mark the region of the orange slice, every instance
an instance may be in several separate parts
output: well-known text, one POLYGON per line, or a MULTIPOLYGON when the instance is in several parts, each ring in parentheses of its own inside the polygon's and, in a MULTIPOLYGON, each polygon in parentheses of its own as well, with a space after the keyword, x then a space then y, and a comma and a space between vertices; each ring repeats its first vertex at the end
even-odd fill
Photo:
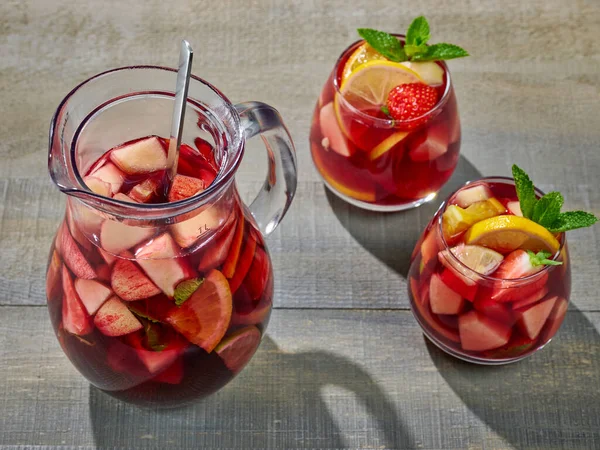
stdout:
POLYGON ((390 150, 396 145, 404 139, 409 133, 404 131, 398 131, 385 139, 375 147, 368 153, 368 158, 370 161, 374 161, 390 150))

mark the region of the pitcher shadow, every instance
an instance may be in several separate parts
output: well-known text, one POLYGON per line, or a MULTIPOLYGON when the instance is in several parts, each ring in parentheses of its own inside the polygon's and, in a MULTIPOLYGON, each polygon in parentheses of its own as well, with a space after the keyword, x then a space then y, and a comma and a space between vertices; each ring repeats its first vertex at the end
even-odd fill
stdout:
POLYGON ((435 199, 417 208, 397 213, 385 213, 369 211, 356 207, 342 200, 325 187, 326 196, 333 211, 340 223, 353 237, 359 244, 394 271, 406 278, 409 269, 411 253, 420 235, 439 207, 443 200, 467 181, 481 178, 481 174, 465 157, 461 155, 455 171, 450 179, 439 192, 435 199))
MULTIPOLYGON (((219 392, 188 407, 166 410, 140 408, 117 400, 94 387, 90 387, 89 401, 91 421, 95 444, 102 448, 192 448, 339 448, 344 447, 343 431, 331 415, 323 398, 323 388, 333 386, 352 393, 373 419, 373 440, 379 443, 379 447, 402 449, 415 448, 414 444, 394 406, 386 397, 384 392, 362 368, 349 360, 333 353, 318 351, 287 353, 278 348, 274 341, 267 335, 250 364, 237 378, 219 392)), ((343 416, 337 420, 349 420, 343 416)))
POLYGON ((572 303, 563 325, 553 340, 544 348, 527 359, 505 366, 479 366, 460 361, 444 353, 426 339, 429 353, 440 374, 469 409, 514 448, 548 448, 591 449, 600 442, 600 336, 592 323, 572 303))

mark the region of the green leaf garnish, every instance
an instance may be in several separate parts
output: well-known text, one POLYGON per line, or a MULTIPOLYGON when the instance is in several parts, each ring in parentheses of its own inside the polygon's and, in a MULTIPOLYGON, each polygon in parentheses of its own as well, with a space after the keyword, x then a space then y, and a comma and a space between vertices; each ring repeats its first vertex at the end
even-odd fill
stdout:
POLYGON ((146 312, 145 312, 133 305, 128 305, 130 311, 140 318, 147 320, 154 323, 160 323, 160 320, 157 319, 151 316, 146 312))
POLYGON ((160 343, 160 331, 159 326, 148 321, 144 321, 143 323, 146 336, 146 343, 148 347, 154 351, 161 351, 163 350, 168 346, 164 343, 160 343))
POLYGON ((388 33, 372 29, 364 28, 357 29, 359 35, 374 49, 388 59, 395 62, 402 62, 407 60, 407 58, 401 43, 397 38, 388 33))
POLYGON ((468 56, 468 52, 460 47, 452 44, 443 43, 426 45, 430 38, 430 28, 425 16, 419 16, 412 21, 408 28, 404 47, 395 36, 385 32, 367 28, 360 28, 357 30, 359 35, 374 49, 389 60, 394 62, 415 61, 430 61, 445 60, 468 56))
POLYGON ((381 109, 382 112, 388 116, 390 116, 390 112, 388 106, 384 104, 385 105, 382 105, 380 109, 381 109))
POLYGON ((549 259, 548 258, 552 256, 550 252, 542 251, 538 252, 537 254, 529 250, 527 252, 530 258, 531 263, 533 267, 544 265, 562 265, 562 262, 549 259))
POLYGON ((588 227, 594 225, 599 219, 592 214, 582 211, 570 211, 566 212, 560 213, 552 225, 547 227, 550 232, 555 233, 565 232, 574 229, 588 227))
POLYGON ((559 215, 564 202, 563 196, 558 192, 550 192, 539 199, 535 204, 531 220, 547 228, 555 222, 559 215))
POLYGON ((512 172, 515 183, 516 191, 520 204, 521 210, 525 218, 532 219, 534 208, 537 201, 533 184, 526 172, 525 172, 516 165, 512 165, 512 172))
POLYGON ((174 296, 175 303, 178 307, 185 302, 200 286, 203 283, 204 279, 200 278, 195 278, 193 279, 185 280, 179 283, 175 289, 174 296))

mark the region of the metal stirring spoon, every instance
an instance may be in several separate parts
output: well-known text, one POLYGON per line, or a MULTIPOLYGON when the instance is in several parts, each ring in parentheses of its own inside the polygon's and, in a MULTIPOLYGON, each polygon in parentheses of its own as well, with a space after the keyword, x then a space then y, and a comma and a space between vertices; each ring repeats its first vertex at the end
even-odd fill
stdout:
POLYGON ((176 87, 169 145, 167 161, 167 176, 166 191, 167 197, 177 171, 178 160, 185 115, 185 109, 187 100, 191 71, 193 56, 193 51, 188 41, 182 40, 180 49, 179 64, 177 75, 176 87))

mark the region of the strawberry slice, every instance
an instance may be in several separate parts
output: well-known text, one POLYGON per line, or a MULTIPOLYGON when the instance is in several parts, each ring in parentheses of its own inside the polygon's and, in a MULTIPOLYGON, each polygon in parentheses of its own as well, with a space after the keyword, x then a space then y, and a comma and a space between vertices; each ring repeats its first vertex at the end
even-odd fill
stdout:
POLYGON ((531 339, 537 338, 550 314, 558 298, 555 296, 536 304, 516 311, 518 318, 518 325, 523 334, 527 335, 531 339))
POLYGON ((469 279, 452 269, 446 268, 440 274, 441 281, 451 289, 462 297, 472 302, 474 301, 477 294, 478 288, 477 284, 468 284, 464 281, 469 279))
POLYGON ((70 333, 75 335, 82 336, 88 334, 94 329, 89 316, 86 311, 77 294, 73 281, 69 272, 64 265, 62 269, 63 302, 62 313, 62 321, 64 329, 70 333))
POLYGON ((56 239, 56 249, 63 259, 68 268, 73 272, 76 277, 86 279, 91 279, 96 278, 97 274, 85 258, 69 231, 67 225, 63 222, 60 227, 56 239))
POLYGON ((161 291, 142 271, 136 264, 129 260, 125 259, 119 259, 115 264, 112 271, 111 280, 111 285, 115 293, 122 299, 126 301, 134 301, 152 297, 161 293, 161 291))
MULTIPOLYGON (((533 275, 544 269, 544 265, 536 265, 529 253, 518 248, 509 254, 500 265, 494 274, 494 277, 504 280, 509 280, 516 279, 533 275)), ((499 302, 504 302, 517 301, 532 295, 542 289, 548 279, 548 272, 544 273, 533 279, 528 283, 516 286, 511 286, 507 283, 500 282, 495 286, 491 295, 492 299, 499 302)))
POLYGON ((493 320, 478 311, 474 310, 459 316, 459 330, 461 345, 464 350, 473 351, 482 351, 494 349, 504 346, 509 341, 511 334, 511 327, 493 320))
POLYGON ((449 287, 443 280, 441 276, 437 274, 433 274, 430 280, 430 286, 429 290, 431 311, 436 314, 457 314, 461 312, 464 306, 464 301, 461 295, 449 287))
POLYGON ((205 188, 204 181, 200 179, 182 175, 176 175, 169 191, 168 200, 169 202, 173 202, 191 197, 204 190, 205 188))
MULTIPOLYGON (((410 121, 424 115, 434 108, 438 100, 438 93, 436 89, 423 83, 406 83, 395 87, 389 92, 386 104, 390 115, 394 119, 400 121, 410 121)), ((426 122, 428 118, 423 118, 410 123, 410 128, 414 128, 426 122)))
POLYGON ((215 171, 218 170, 218 167, 215 160, 214 153, 214 147, 207 141, 197 136, 194 141, 195 146, 197 147, 198 151, 202 156, 210 165, 215 171))

